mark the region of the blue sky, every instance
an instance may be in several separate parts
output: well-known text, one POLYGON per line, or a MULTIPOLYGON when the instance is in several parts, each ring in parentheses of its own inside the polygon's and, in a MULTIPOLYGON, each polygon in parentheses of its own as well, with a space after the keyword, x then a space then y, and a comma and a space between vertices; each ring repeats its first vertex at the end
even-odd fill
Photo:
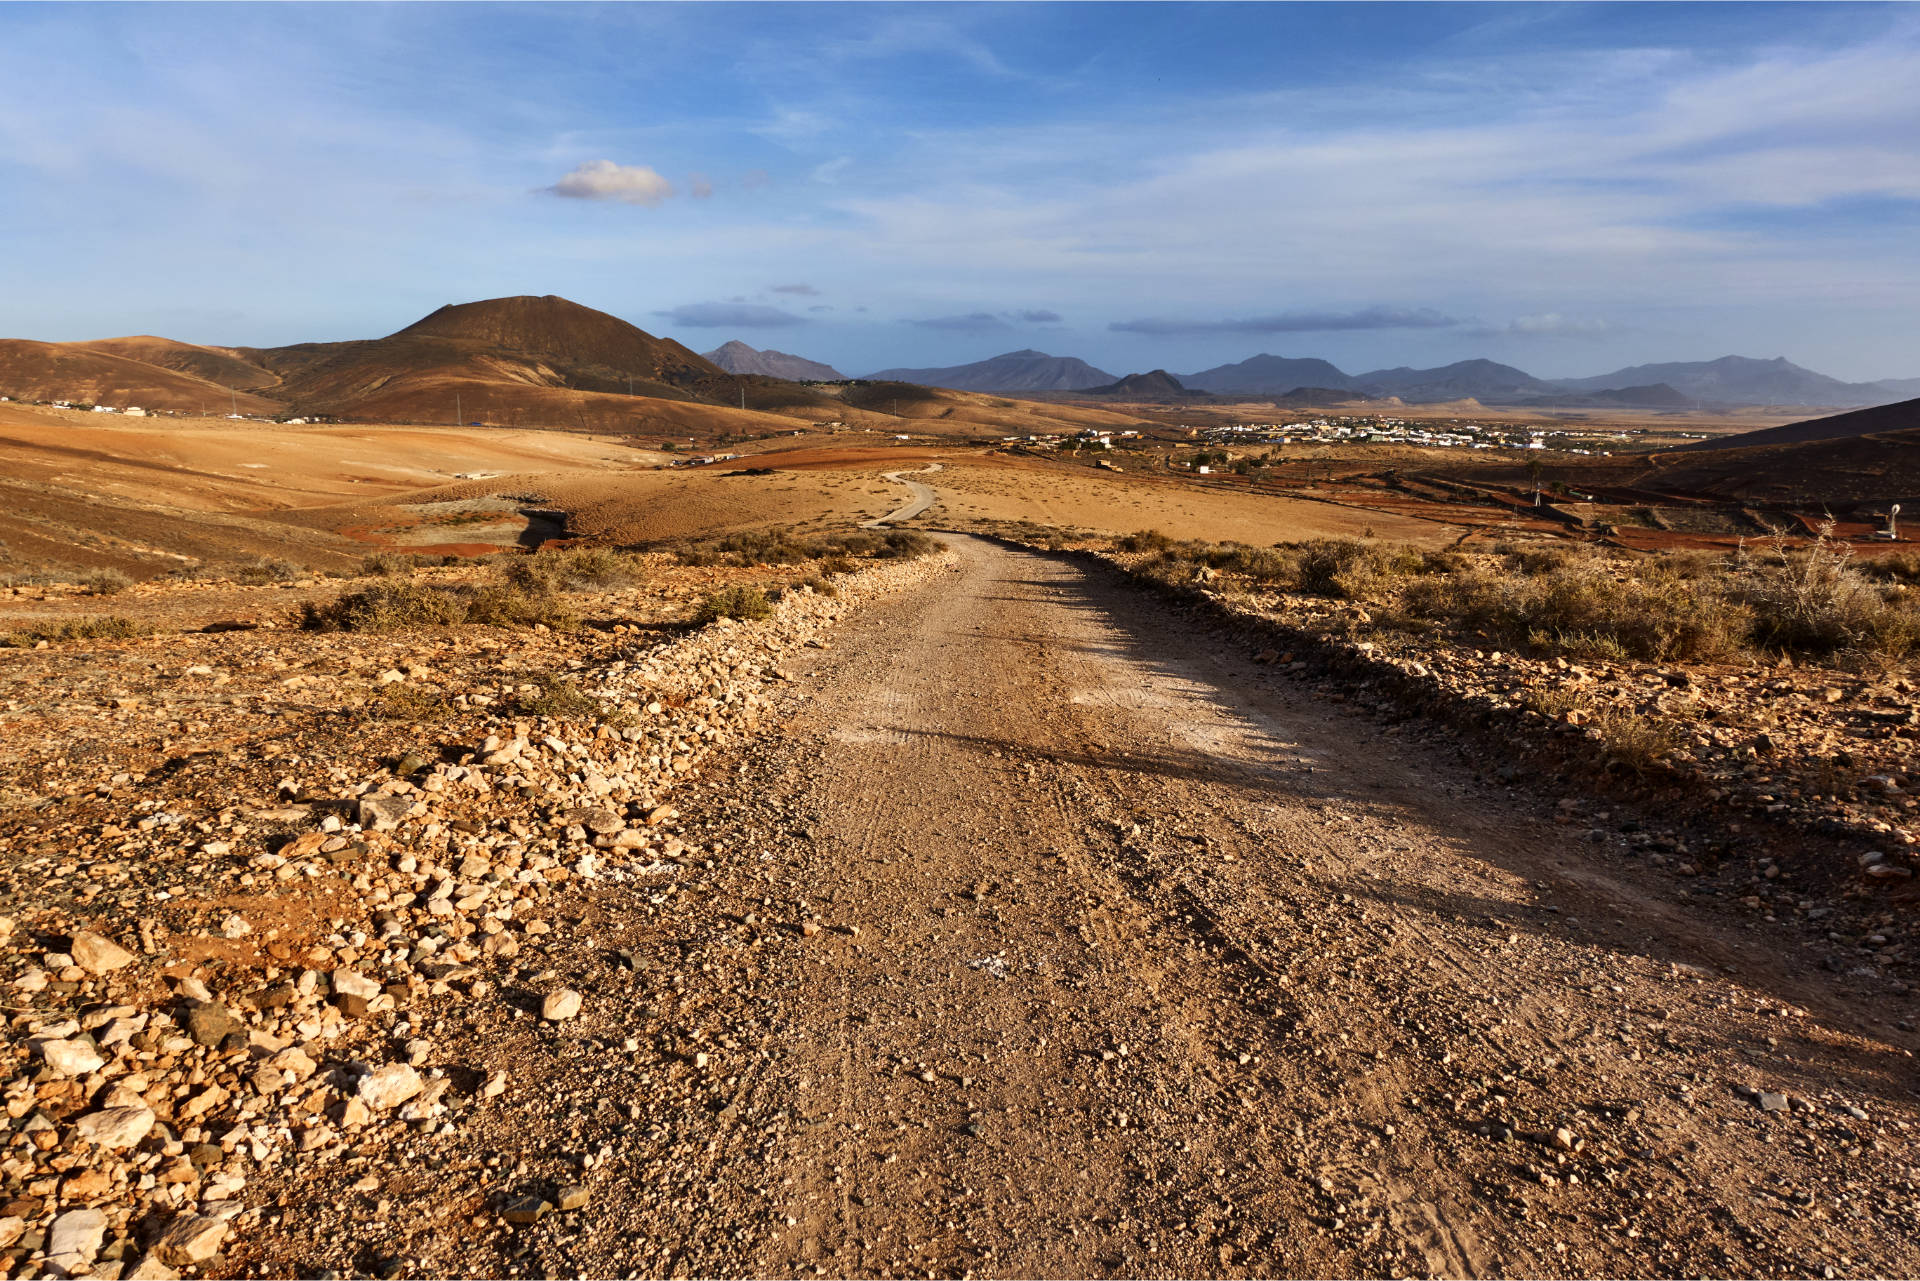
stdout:
POLYGON ((731 337, 828 361, 847 371, 958 363, 1025 346, 1082 357, 1119 374, 1158 365, 1182 373, 1264 352, 1325 357, 1349 370, 1490 356, 1544 376, 1594 374, 1637 361, 1780 355, 1846 379, 1920 376, 1920 7, 1838 5, 359 5, 0 5, 0 336, 65 340, 150 332, 205 343, 262 345, 386 334, 448 301, 555 292, 706 350, 731 337))

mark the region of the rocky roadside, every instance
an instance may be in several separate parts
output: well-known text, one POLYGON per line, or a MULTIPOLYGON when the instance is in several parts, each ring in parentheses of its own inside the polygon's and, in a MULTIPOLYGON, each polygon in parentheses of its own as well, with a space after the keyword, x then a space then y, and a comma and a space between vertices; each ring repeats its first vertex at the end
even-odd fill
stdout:
POLYGON ((397 1273, 406 1263, 328 1218, 354 1195, 376 1225, 402 1205, 413 1226, 459 1222, 476 1236, 578 1207, 587 1183, 528 1185, 478 1152, 476 1134, 513 1125, 516 1110, 564 1109, 564 1100, 530 1097, 515 1048, 592 1013, 601 993, 554 962, 580 953, 598 893, 671 916, 684 871, 719 852, 689 842, 669 797, 709 756, 764 726, 779 704, 781 655, 827 640, 848 609, 945 569, 940 556, 836 577, 834 596, 801 586, 783 592, 770 619, 685 630, 654 618, 567 633, 458 629, 402 638, 245 632, 55 646, 5 655, 9 790, 0 818, 0 986, 8 1005, 7 1142, 0 1168, 0 1262, 11 1276, 150 1277, 312 1267, 327 1232, 339 1267, 397 1273), (474 1195, 431 1170, 485 1169, 474 1195), (483 1024, 521 1034, 474 1036, 483 1024), (299 1261, 282 1246, 310 1242, 299 1261))
POLYGON ((1570 662, 1481 649, 1441 634, 1413 635, 1374 626, 1364 609, 1350 603, 1220 581, 1184 589, 1136 573, 1151 556, 1080 547, 1058 552, 1100 565, 1181 600, 1261 662, 1414 733, 1440 729, 1470 744, 1489 779, 1559 795, 1560 821, 1602 848, 1619 847, 1699 897, 1715 899, 1764 921, 1792 920, 1810 927, 1807 945, 1817 963, 1888 995, 1902 1028, 1911 1024, 1920 944, 1910 906, 1920 849, 1920 777, 1913 760, 1920 737, 1920 690, 1911 672, 1870 676, 1811 666, 1656 665, 1626 662, 1570 662))

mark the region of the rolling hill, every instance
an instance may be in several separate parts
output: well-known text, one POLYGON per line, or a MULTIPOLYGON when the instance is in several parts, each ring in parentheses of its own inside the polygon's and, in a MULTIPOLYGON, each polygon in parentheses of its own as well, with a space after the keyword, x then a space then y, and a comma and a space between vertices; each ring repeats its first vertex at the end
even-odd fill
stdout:
POLYGON ((888 369, 867 376, 870 380, 913 383, 967 391, 998 392, 1080 390, 1113 383, 1116 377, 1075 358, 1051 356, 1038 350, 1027 349, 960 366, 925 369, 888 369))
MULTIPOLYGON (((136 359, 109 349, 116 343, 142 342, 165 343, 165 340, 109 340, 103 343, 48 343, 17 339, 0 341, 0 394, 23 400, 66 400, 164 411, 224 414, 235 408, 244 413, 274 413, 279 403, 245 391, 235 395, 229 387, 193 373, 136 359)), ((256 368, 252 371, 272 382, 274 376, 256 368)), ((178 349, 186 344, 167 344, 178 349)))

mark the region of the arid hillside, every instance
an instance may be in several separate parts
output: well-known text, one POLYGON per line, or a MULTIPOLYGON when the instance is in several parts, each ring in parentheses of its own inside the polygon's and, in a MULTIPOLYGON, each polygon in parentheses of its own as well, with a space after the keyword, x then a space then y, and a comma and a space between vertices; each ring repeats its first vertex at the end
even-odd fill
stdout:
MULTIPOLYGON (((211 380, 202 373, 174 368, 128 354, 134 350, 171 360, 184 345, 152 340, 161 346, 149 347, 141 340, 110 340, 100 343, 57 344, 17 339, 0 340, 0 393, 16 400, 65 401, 195 414, 229 413, 274 414, 282 408, 280 402, 244 391, 235 398, 228 385, 211 380)), ((247 386, 257 385, 262 371, 255 370, 247 376, 247 386)))
POLYGON ((447 306, 384 338, 266 348, 198 346, 150 336, 62 344, 15 340, 0 341, 0 393, 22 401, 74 401, 178 413, 320 418, 335 421, 519 427, 609 433, 694 443, 735 442, 819 425, 940 436, 1045 433, 1095 426, 1132 426, 1132 418, 1108 412, 897 384, 816 388, 760 374, 734 374, 675 342, 562 298, 522 296, 447 306))

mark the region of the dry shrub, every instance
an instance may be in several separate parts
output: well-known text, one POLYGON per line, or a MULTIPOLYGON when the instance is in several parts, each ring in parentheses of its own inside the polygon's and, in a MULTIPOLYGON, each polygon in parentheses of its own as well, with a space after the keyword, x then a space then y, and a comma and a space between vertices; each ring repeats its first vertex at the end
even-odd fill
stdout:
POLYGON ((772 606, 765 593, 760 588, 741 585, 734 585, 719 590, 706 597, 694 615, 695 623, 706 624, 722 618, 745 620, 758 620, 768 618, 772 612, 772 606))
POLYGON ((1115 538, 1114 545, 1119 551, 1130 553, 1165 551, 1175 545, 1175 539, 1156 529, 1148 529, 1115 538))
POLYGON ((302 607, 302 628, 314 631, 385 632, 465 622, 465 603, 453 591, 409 583, 385 583, 343 594, 330 603, 305 602, 302 607))
POLYGON ((522 713, 559 719, 583 719, 597 716, 603 709, 599 701, 581 689, 573 679, 554 673, 541 673, 528 682, 535 686, 534 692, 521 691, 517 697, 517 706, 522 713))
POLYGON ((281 560, 263 557, 252 562, 235 567, 232 571, 233 578, 238 582, 249 585, 262 585, 294 581, 305 576, 307 571, 300 566, 281 560))
POLYGON ((572 628, 579 620, 552 591, 506 582, 479 586, 462 591, 466 606, 465 623, 512 627, 546 626, 557 629, 572 628))
POLYGON ((1592 722, 1611 755, 1635 773, 1645 773, 1682 746, 1684 736, 1678 728, 1667 721, 1618 708, 1604 708, 1596 713, 1592 722))
POLYGON ((1754 642, 1761 647, 1825 658, 1849 651, 1896 662, 1920 648, 1920 615, 1898 587, 1882 587, 1859 569, 1849 546, 1832 538, 1833 522, 1826 522, 1811 547, 1790 550, 1779 537, 1772 541, 1771 554, 1755 556, 1742 553, 1734 567, 1741 595, 1755 613, 1754 642))
POLYGON ((441 720, 452 714, 455 708, 444 693, 409 682, 398 682, 379 686, 368 707, 368 714, 377 719, 417 723, 441 720))
POLYGON ((1496 568, 1466 567, 1410 583, 1401 602, 1410 614, 1481 632, 1508 645, 1595 658, 1659 661, 1712 661, 1740 652, 1751 617, 1743 607, 1712 591, 1668 577, 1641 578, 1594 555, 1534 559, 1542 570, 1530 573, 1518 569, 1512 556, 1496 568))
POLYGON ((567 627, 575 621, 552 595, 523 590, 508 584, 495 584, 474 588, 438 587, 408 582, 388 582, 347 593, 326 604, 309 601, 302 606, 302 627, 315 631, 387 632, 427 627, 472 624, 567 627))
POLYGON ((525 591, 540 593, 591 588, 608 588, 628 585, 641 575, 641 563, 632 556, 606 548, 570 548, 538 551, 512 559, 502 570, 503 582, 525 591))
POLYGON ((89 572, 77 580, 77 584, 90 595, 105 596, 119 594, 132 586, 133 580, 123 572, 112 568, 103 568, 89 572))
POLYGON ((359 573, 365 577, 402 577, 410 575, 419 563, 414 556, 389 552, 380 552, 369 555, 362 560, 359 573))
POLYGON ((9 634, 5 642, 7 646, 31 648, 41 641, 56 642, 80 640, 114 640, 133 639, 151 634, 153 629, 146 624, 120 616, 88 616, 33 627, 9 634))

